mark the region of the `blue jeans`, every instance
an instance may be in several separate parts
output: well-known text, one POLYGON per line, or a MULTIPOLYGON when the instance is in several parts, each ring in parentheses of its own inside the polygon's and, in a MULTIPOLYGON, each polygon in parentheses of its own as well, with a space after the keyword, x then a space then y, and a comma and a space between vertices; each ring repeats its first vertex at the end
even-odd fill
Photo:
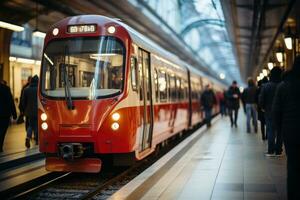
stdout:
POLYGON ((26 131, 27 133, 27 138, 30 139, 31 139, 32 136, 32 132, 34 132, 34 137, 37 142, 38 138, 38 126, 37 117, 32 117, 34 118, 28 118, 28 127, 26 131))
POLYGON ((251 117, 253 121, 253 125, 254 127, 256 133, 257 131, 257 114, 255 104, 246 104, 246 108, 247 124, 247 132, 250 132, 251 130, 251 117))
POLYGON ((212 112, 212 108, 204 108, 205 116, 205 121, 209 126, 211 122, 212 112))
POLYGON ((265 117, 266 125, 266 131, 268 142, 268 152, 269 154, 273 154, 275 150, 275 135, 273 123, 271 119, 272 118, 267 116, 265 117))

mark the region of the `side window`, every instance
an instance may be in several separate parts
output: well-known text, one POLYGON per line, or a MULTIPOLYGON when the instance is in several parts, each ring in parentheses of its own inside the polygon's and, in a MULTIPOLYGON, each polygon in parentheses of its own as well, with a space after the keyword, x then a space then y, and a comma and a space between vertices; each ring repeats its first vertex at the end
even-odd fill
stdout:
POLYGON ((136 79, 138 78, 137 71, 137 59, 135 57, 131 57, 131 83, 133 91, 137 91, 138 80, 136 79))
POLYGON ((161 71, 160 70, 158 78, 159 88, 159 93, 160 99, 161 101, 165 101, 167 98, 167 86, 166 73, 161 71))
POLYGON ((176 101, 177 96, 176 91, 176 80, 174 76, 170 76, 170 93, 171 101, 174 101, 172 102, 176 101))
POLYGON ((158 76, 156 68, 154 71, 154 82, 155 92, 155 96, 156 102, 158 102, 159 96, 159 91, 158 76))

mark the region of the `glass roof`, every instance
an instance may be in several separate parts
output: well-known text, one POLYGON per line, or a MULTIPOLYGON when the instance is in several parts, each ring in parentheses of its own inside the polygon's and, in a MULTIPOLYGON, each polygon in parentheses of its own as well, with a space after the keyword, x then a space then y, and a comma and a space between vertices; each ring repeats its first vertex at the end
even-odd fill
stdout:
MULTIPOLYGON (((161 20, 167 23, 174 31, 178 33, 185 42, 188 45, 192 48, 194 52, 197 52, 197 56, 203 66, 208 68, 218 77, 222 72, 226 76, 225 81, 230 84, 234 80, 235 80, 242 84, 240 73, 239 69, 231 42, 229 39, 225 21, 221 5, 220 0, 143 0, 143 2, 147 3, 158 16, 160 16, 161 20)), ((168 33, 161 21, 156 23, 157 24, 168 33)), ((168 32, 172 35, 174 33, 168 32)))
MULTIPOLYGON (((240 83, 242 83, 238 65, 234 54, 232 44, 229 40, 227 29, 226 29, 224 17, 220 2, 219 0, 196 0, 192 1, 194 8, 191 12, 189 11, 190 14, 186 16, 186 22, 183 29, 181 33, 186 43, 190 45, 194 50, 198 52, 198 56, 204 61, 206 66, 214 71, 218 74, 223 73, 226 75, 226 79, 229 84, 232 80, 236 80, 240 83)), ((187 8, 191 9, 191 5, 187 8)), ((181 1, 185 3, 188 1, 181 1)))

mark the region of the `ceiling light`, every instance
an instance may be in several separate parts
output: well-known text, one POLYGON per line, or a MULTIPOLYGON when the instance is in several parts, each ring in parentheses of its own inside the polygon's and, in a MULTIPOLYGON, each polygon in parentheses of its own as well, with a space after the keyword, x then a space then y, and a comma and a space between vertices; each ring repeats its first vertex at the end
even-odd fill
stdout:
POLYGON ((24 30, 24 27, 12 24, 6 22, 0 21, 0 27, 6 29, 8 29, 14 31, 19 32, 24 30))
POLYGON ((46 34, 46 33, 38 31, 34 31, 32 35, 35 37, 45 38, 46 34))
POLYGON ((290 26, 288 26, 287 31, 284 37, 284 42, 286 46, 287 49, 291 50, 293 48, 292 41, 293 43, 291 30, 290 26))
POLYGON ((34 64, 35 62, 35 60, 23 58, 18 58, 17 57, 16 62, 27 64, 34 64))
POLYGON ((273 70, 271 69, 275 66, 274 65, 272 62, 268 62, 267 66, 268 64, 268 69, 271 70, 273 70))
POLYGON ((262 71, 264 76, 267 76, 268 75, 268 71, 266 69, 262 69, 264 70, 262 71))
POLYGON ((283 62, 283 53, 281 52, 276 52, 276 57, 279 63, 280 61, 280 63, 283 62))

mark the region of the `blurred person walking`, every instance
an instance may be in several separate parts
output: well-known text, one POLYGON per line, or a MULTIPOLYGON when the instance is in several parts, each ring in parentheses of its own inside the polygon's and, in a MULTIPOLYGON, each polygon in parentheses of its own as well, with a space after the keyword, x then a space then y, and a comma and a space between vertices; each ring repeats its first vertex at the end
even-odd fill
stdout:
POLYGON ((212 89, 211 89, 209 84, 205 86, 205 89, 201 96, 201 104, 203 107, 205 115, 205 121, 207 125, 207 127, 210 127, 211 125, 211 121, 213 105, 215 105, 217 101, 216 102, 216 97, 212 89))
POLYGON ((26 117, 28 120, 28 126, 27 131, 26 129, 27 134, 25 142, 25 146, 30 149, 30 140, 32 136, 32 132, 34 132, 34 135, 35 143, 38 144, 38 134, 37 115, 37 111, 38 113, 37 106, 37 92, 38 80, 38 76, 36 75, 32 77, 29 87, 25 88, 23 94, 22 105, 24 109, 24 113, 26 117))
POLYGON ((230 120, 231 122, 231 127, 235 126, 236 128, 237 126, 238 112, 240 104, 240 100, 241 94, 236 81, 233 81, 231 86, 229 88, 227 92, 228 107, 230 120))
POLYGON ((244 101, 246 110, 247 126, 247 133, 251 133, 251 117, 253 124, 255 133, 257 133, 257 114, 256 110, 257 100, 257 89, 254 82, 252 78, 249 77, 248 80, 248 87, 244 89, 243 93, 242 94, 242 98, 244 101))
POLYGON ((266 154, 266 156, 271 156, 275 153, 279 156, 282 152, 282 139, 277 129, 275 129, 275 125, 272 119, 272 106, 275 94, 276 89, 281 80, 281 75, 282 71, 279 67, 275 67, 271 70, 270 75, 270 81, 262 86, 262 88, 259 97, 259 104, 261 108, 265 111, 266 131, 268 140, 268 150, 266 154), (276 145, 275 143, 276 140, 276 145))
MULTIPOLYGON (((21 92, 19 103, 18 109, 19 107, 20 114, 17 120, 17 124, 20 124, 24 122, 24 109, 22 105, 24 89, 28 87, 30 84, 31 78, 32 78, 30 75, 27 79, 27 83, 22 87, 21 92)), ((25 130, 27 130, 28 126, 28 120, 25 119, 25 130)))
POLYGON ((10 122, 11 116, 12 116, 14 120, 17 118, 16 110, 12 95, 9 87, 1 81, 0 84, 0 152, 3 152, 3 145, 6 133, 10 122))
POLYGON ((283 82, 278 85, 274 99, 272 110, 273 117, 275 126, 283 136, 284 143, 287 156, 287 192, 289 200, 299 200, 300 198, 299 186, 300 174, 300 161, 299 157, 300 149, 300 108, 299 104, 300 94, 300 56, 297 56, 295 60, 291 71, 286 77, 283 82))

